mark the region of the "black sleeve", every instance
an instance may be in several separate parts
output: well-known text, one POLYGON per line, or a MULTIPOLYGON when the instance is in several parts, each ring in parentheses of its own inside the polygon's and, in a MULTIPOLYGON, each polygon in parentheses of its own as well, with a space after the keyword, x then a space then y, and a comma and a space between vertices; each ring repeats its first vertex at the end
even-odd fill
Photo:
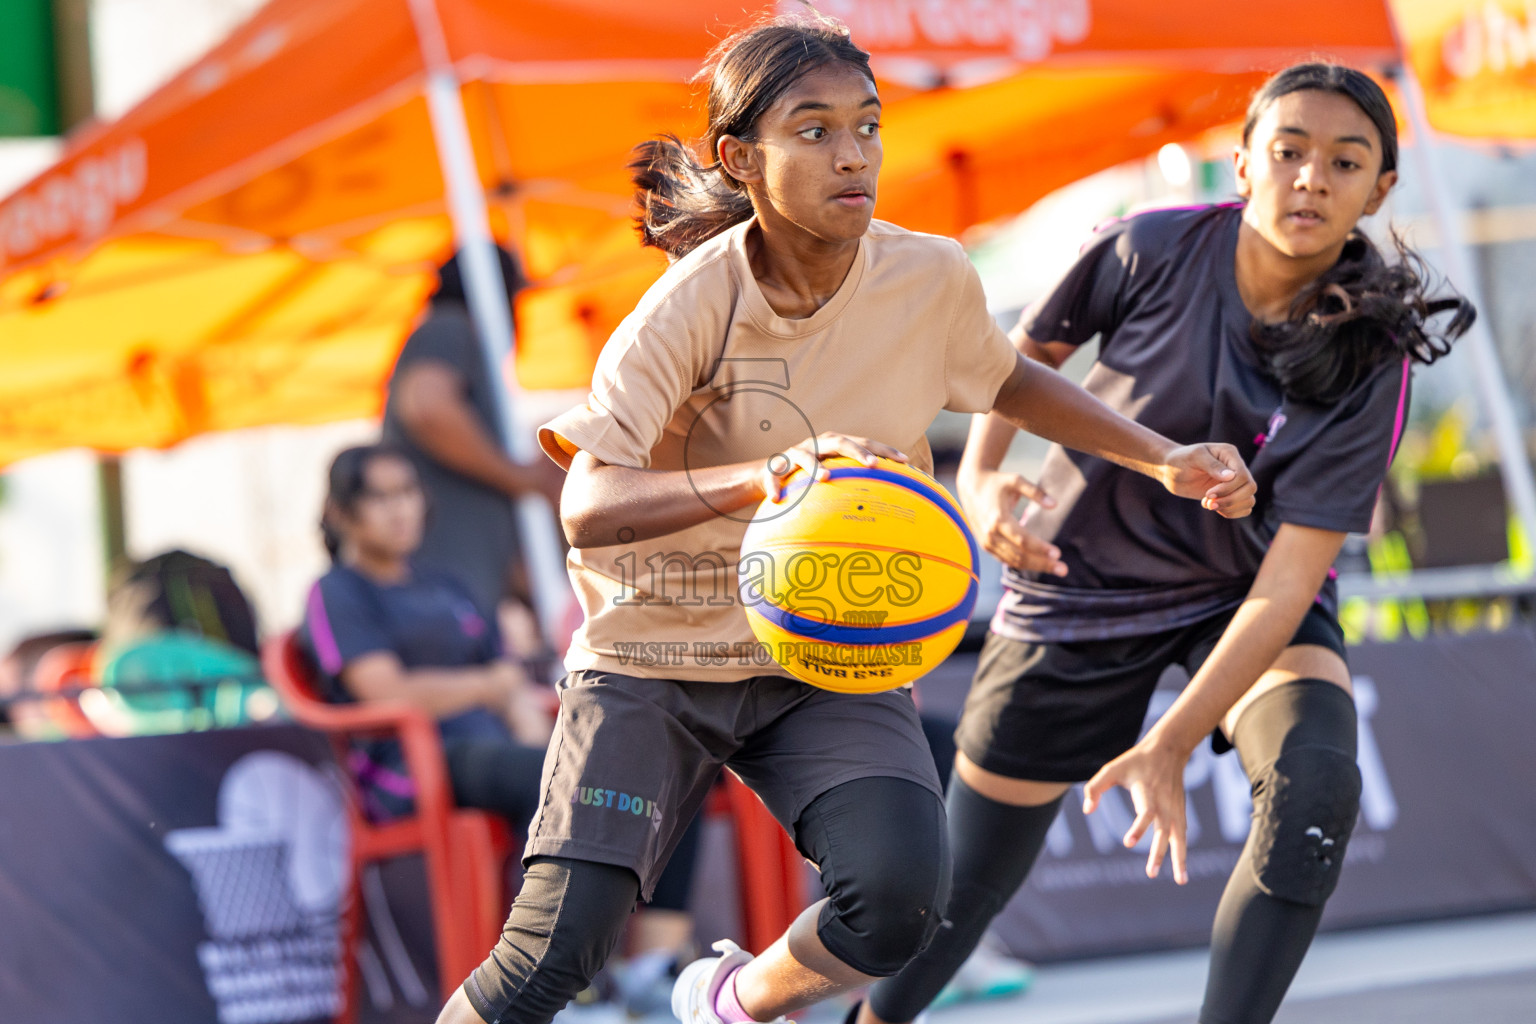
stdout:
POLYGON ((1124 318, 1127 293, 1138 268, 1139 259, 1131 226, 1135 220, 1120 220, 1098 231, 1084 247, 1077 260, 1045 296, 1025 311, 1020 323, 1028 336, 1039 342, 1061 342, 1080 346, 1098 334, 1112 332, 1124 318))
POLYGON ((1376 501, 1406 419, 1410 384, 1409 365, 1407 361, 1386 363, 1341 402, 1327 407, 1311 407, 1297 417, 1317 415, 1313 424, 1289 424, 1281 430, 1296 428, 1292 441, 1299 444, 1297 454, 1277 474, 1273 483, 1272 512, 1280 521, 1321 529, 1358 533, 1368 531, 1376 501))

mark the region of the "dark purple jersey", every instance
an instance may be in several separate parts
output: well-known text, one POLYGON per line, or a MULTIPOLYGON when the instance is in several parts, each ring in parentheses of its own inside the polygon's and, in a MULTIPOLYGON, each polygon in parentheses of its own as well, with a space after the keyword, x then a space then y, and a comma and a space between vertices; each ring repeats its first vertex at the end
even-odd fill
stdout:
MULTIPOLYGON (((1062 642, 1150 634, 1187 625, 1241 604, 1281 523, 1348 532, 1365 532, 1405 418, 1409 394, 1408 363, 1398 360, 1374 367, 1340 402, 1324 405, 1287 400, 1256 354, 1250 335, 1252 320, 1237 291, 1234 266, 1241 205, 1151 211, 1112 223, 1098 232, 1052 291, 1024 314, 1023 327, 1035 341, 1080 344, 1100 335, 1100 355, 1084 386, 1116 410, 1178 442, 1223 441, 1236 445, 1258 482, 1258 503, 1251 517, 1230 521, 1166 492, 1157 481, 1053 445, 1039 481, 1059 504, 1051 511, 1032 506, 1025 524, 1033 533, 1058 545, 1070 573, 1063 579, 1005 569, 1003 596, 992 629, 1015 640, 1062 642)), ((1336 590, 1331 579, 1318 599, 1336 614, 1336 590)))

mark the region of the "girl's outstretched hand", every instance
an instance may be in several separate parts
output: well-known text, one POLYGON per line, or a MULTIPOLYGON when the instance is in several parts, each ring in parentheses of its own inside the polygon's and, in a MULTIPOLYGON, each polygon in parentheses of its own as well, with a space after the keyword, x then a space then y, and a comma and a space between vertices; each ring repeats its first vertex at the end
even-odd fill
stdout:
POLYGON ((959 485, 961 502, 974 527, 977 539, 982 547, 1003 563, 1022 571, 1044 573, 1060 577, 1066 575, 1067 567, 1062 561, 1057 547, 1035 536, 1024 528, 1018 509, 1023 501, 1033 501, 1045 508, 1055 508, 1055 501, 1035 483, 1020 475, 993 470, 980 472, 959 485))
POLYGON ((1201 506, 1226 518, 1243 518, 1251 512, 1255 503, 1257 487, 1251 473, 1235 447, 1229 444, 1208 442, 1176 448, 1166 457, 1159 479, 1170 492, 1183 497, 1200 500, 1201 506))
POLYGON ((1134 847, 1149 827, 1154 828, 1146 870, 1148 877, 1157 878, 1166 855, 1170 854, 1174 879, 1180 885, 1188 883, 1187 864, 1184 770, 1188 757, 1145 739, 1104 767, 1084 786, 1084 814, 1093 813, 1104 795, 1116 786, 1123 786, 1131 797, 1137 817, 1122 841, 1127 848, 1134 847))

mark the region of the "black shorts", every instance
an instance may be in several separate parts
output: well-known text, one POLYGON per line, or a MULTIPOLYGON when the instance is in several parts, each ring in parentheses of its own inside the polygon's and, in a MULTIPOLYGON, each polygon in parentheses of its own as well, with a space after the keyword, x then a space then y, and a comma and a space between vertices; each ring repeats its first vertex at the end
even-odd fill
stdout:
POLYGON ((570 673, 562 684, 560 713, 544 765, 539 810, 530 826, 523 857, 553 856, 602 862, 632 869, 641 880, 643 898, 648 900, 668 858, 723 765, 742 778, 792 836, 802 812, 821 794, 847 781, 876 777, 906 778, 942 798, 942 792, 910 689, 864 694, 835 694, 783 676, 760 676, 736 682, 673 681, 586 670, 570 673))
MULTIPOLYGON (((970 760, 987 771, 1014 778, 1046 782, 1079 782, 1090 778, 1099 768, 1131 747, 1140 735, 1149 702, 1165 669, 1179 664, 1192 676, 1212 652, 1236 609, 1180 629, 1144 636, 1065 643, 1029 643, 988 633, 956 736, 957 746, 970 760)), ((1335 617, 1320 605, 1312 605, 1289 645, 1321 645, 1346 658, 1343 632, 1335 617)), ((1213 741, 1220 751, 1228 748, 1218 729, 1213 741)))

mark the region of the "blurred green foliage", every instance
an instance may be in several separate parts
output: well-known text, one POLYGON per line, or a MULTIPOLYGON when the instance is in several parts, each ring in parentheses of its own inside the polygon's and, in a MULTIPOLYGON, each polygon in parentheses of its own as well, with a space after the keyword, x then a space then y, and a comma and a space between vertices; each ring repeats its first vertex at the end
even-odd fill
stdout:
POLYGON ((52 6, 49 0, 0 0, 0 137, 52 136, 61 132, 59 109, 52 6))

